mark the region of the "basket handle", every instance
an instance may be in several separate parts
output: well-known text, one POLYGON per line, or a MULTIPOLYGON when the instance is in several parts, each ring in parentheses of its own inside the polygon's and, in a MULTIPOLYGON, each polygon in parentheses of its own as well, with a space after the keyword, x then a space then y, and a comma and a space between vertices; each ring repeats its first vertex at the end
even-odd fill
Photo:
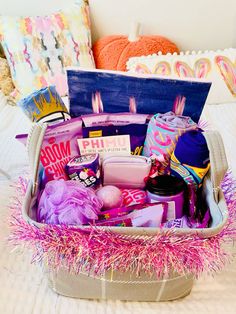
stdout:
POLYGON ((33 183, 32 188, 32 195, 34 195, 37 189, 38 184, 38 180, 39 166, 41 149, 43 141, 44 136, 47 128, 47 124, 43 123, 45 124, 34 123, 32 126, 27 139, 27 143, 26 146, 28 154, 29 162, 29 166, 31 174, 31 178, 33 183))
POLYGON ((213 195, 216 202, 217 204, 219 200, 219 197, 220 185, 228 169, 228 165, 226 156, 223 142, 221 137, 218 131, 208 131, 203 133, 205 137, 208 147, 210 154, 210 161, 211 165, 209 173, 211 180, 213 188, 213 195))
MULTIPOLYGON (((228 165, 224 148, 224 144, 220 135, 217 131, 207 131, 203 133, 206 139, 207 144, 210 152, 210 158, 211 166, 209 174, 208 174, 211 178, 213 189, 213 194, 217 204, 219 199, 218 196, 221 182, 223 179, 228 168, 228 165)), ((35 123, 32 127, 28 137, 27 144, 27 148, 28 152, 31 175, 33 183, 32 195, 34 195, 38 185, 38 177, 40 156, 41 148, 45 132, 48 125, 44 124, 35 123)))

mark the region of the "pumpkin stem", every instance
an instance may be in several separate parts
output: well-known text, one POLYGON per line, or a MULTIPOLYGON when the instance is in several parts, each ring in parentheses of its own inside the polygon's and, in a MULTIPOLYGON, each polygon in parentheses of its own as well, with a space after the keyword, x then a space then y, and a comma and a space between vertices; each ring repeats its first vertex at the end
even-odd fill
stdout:
POLYGON ((130 27, 130 32, 128 38, 129 41, 132 42, 137 41, 139 39, 140 23, 136 22, 132 22, 132 23, 130 27))

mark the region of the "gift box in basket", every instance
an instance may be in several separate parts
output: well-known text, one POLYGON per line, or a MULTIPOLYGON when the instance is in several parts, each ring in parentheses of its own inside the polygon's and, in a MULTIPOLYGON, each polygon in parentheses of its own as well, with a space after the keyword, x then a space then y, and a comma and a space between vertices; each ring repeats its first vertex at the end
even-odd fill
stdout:
MULTIPOLYGON (((225 177, 227 163, 220 135, 214 131, 203 131, 198 123, 210 86, 209 82, 194 80, 172 80, 155 76, 136 76, 126 73, 69 69, 68 76, 71 120, 57 123, 35 123, 27 139, 31 176, 29 181, 20 179, 18 189, 20 196, 11 220, 12 232, 10 239, 16 245, 23 243, 34 250, 33 260, 44 264, 50 285, 57 293, 72 297, 98 299, 114 299, 140 301, 160 301, 177 299, 190 293, 194 279, 205 273, 213 273, 221 270, 230 257, 230 253, 224 248, 223 243, 232 241, 236 233, 234 223, 235 191, 229 174, 225 177)), ((17 138, 26 142, 27 135, 22 135, 17 138)))

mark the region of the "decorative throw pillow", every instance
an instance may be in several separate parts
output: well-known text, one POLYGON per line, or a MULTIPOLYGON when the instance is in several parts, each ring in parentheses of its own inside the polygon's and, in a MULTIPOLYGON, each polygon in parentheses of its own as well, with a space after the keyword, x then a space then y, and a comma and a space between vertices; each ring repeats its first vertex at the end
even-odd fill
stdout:
POLYGON ((42 17, 16 17, 0 16, 0 39, 6 56, 10 66, 13 81, 21 97, 29 94, 38 89, 51 85, 55 85, 58 93, 62 96, 67 94, 67 84, 65 67, 70 66, 77 66, 89 68, 94 68, 94 62, 91 47, 91 38, 89 14, 89 9, 86 1, 77 1, 77 3, 69 8, 51 15, 42 17))
POLYGON ((4 52, 1 44, 0 45, 0 56, 1 58, 5 58, 4 52))
POLYGON ((166 38, 162 36, 156 35, 146 35, 140 36, 139 33, 140 27, 140 23, 132 22, 129 36, 119 35, 114 35, 102 37, 98 41, 94 43, 93 47, 93 51, 96 67, 99 69, 126 71, 126 64, 129 58, 137 56, 148 55, 160 51, 164 54, 169 53, 179 52, 179 50, 175 43, 166 38))
POLYGON ((211 104, 211 103, 236 102, 236 49, 231 48, 225 50, 198 52, 199 53, 192 52, 190 55, 189 53, 171 54, 164 55, 160 54, 156 55, 156 54, 145 57, 130 58, 127 64, 128 71, 146 74, 156 74, 173 77, 182 78, 190 77, 193 78, 202 78, 212 82, 212 84, 206 103, 211 104))

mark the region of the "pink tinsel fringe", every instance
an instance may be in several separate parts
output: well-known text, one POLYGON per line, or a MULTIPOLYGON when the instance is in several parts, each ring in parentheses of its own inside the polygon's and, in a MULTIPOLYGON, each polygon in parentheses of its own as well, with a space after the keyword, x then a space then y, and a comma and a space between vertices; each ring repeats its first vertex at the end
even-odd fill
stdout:
POLYGON ((11 207, 12 213, 10 220, 10 224, 12 231, 9 239, 12 244, 17 245, 23 244, 34 250, 32 262, 43 262, 47 264, 49 268, 54 270, 63 267, 72 272, 78 273, 82 271, 90 273, 94 275, 99 275, 110 269, 124 271, 129 271, 138 275, 142 271, 150 275, 155 274, 157 278, 161 278, 163 275, 167 276, 175 271, 181 274, 192 274, 197 278, 204 272, 211 274, 220 271, 232 257, 232 252, 226 248, 225 244, 229 244, 236 239, 236 193, 235 182, 229 172, 225 178, 222 185, 229 211, 229 219, 225 227, 220 233, 213 237, 205 239, 195 236, 178 236, 170 229, 164 233, 144 238, 136 238, 118 234, 107 230, 102 230, 95 227, 90 227, 87 231, 74 227, 50 225, 46 225, 41 228, 29 224, 22 218, 21 213, 22 203, 27 187, 27 180, 20 178, 16 188, 16 195, 12 201, 11 207))

